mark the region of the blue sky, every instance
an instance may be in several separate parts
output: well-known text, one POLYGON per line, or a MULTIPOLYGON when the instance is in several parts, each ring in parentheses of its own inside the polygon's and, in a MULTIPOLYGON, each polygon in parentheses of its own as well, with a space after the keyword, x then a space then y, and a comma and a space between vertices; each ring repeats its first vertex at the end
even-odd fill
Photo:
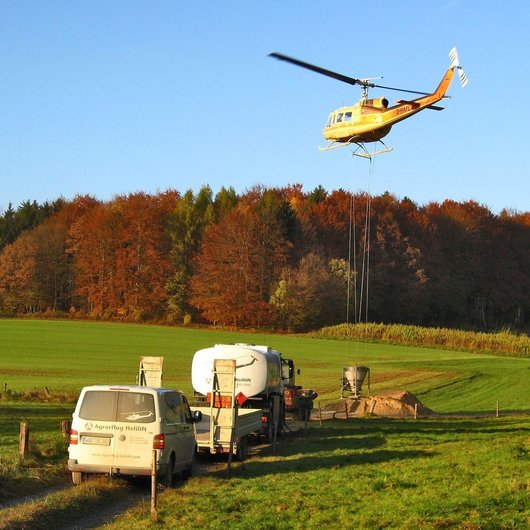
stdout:
MULTIPOLYGON (((376 194, 386 191, 422 204, 448 199, 476 201, 498 212, 505 208, 530 212, 529 118, 529 2, 457 1, 239 1, 58 1, 0 0, 0 210, 28 199, 42 201, 88 193, 106 201, 119 193, 210 187, 232 186, 240 193, 255 185, 275 186, 302 183, 306 192, 321 184, 327 189, 368 190, 376 194), (463 90, 455 79, 443 112, 425 111, 395 126, 385 141, 394 151, 376 158, 371 170, 368 161, 352 157, 349 148, 321 153, 322 129, 330 110, 358 101, 359 89, 267 57, 274 50, 353 77, 385 76, 381 84, 427 91, 435 88, 449 64, 448 51, 456 45, 470 84, 463 90)), ((373 89, 369 95, 399 99, 405 95, 373 89)))

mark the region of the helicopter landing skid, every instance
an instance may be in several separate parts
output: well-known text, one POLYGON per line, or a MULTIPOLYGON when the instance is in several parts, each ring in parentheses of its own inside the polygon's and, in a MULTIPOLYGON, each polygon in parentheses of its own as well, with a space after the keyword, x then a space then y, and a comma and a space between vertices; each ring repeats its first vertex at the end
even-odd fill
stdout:
POLYGON ((371 158, 376 155, 386 153, 393 151, 393 148, 390 148, 380 140, 377 141, 382 144, 383 148, 379 150, 373 152, 369 152, 365 147, 365 143, 352 141, 344 142, 338 142, 334 141, 329 143, 326 147, 319 147, 319 151, 326 151, 342 147, 346 147, 354 144, 357 146, 355 150, 352 154, 363 158, 371 158))
POLYGON ((378 142, 382 144, 383 148, 379 150, 371 152, 368 151, 364 143, 359 143, 355 142, 357 146, 356 150, 351 154, 354 156, 371 159, 373 156, 386 153, 393 151, 393 148, 389 148, 385 143, 380 140, 378 142))
POLYGON ((343 147, 346 147, 352 144, 354 142, 341 142, 331 141, 327 146, 323 147, 319 146, 318 149, 321 151, 326 151, 343 147))

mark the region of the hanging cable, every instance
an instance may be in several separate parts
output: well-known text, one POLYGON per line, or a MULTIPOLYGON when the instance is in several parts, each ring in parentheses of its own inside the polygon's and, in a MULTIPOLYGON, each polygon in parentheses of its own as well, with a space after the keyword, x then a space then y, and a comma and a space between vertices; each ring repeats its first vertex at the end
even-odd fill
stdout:
MULTIPOLYGON (((355 199, 353 191, 350 198, 350 217, 348 255, 349 270, 351 275, 351 258, 353 249, 354 300, 354 322, 358 323, 362 322, 364 312, 364 321, 368 322, 369 298, 370 262, 371 238, 371 181, 374 171, 374 157, 369 156, 370 164, 368 178, 368 188, 366 193, 365 214, 364 231, 362 241, 361 276, 358 282, 357 253, 357 244, 355 210, 355 199)), ((350 301, 350 278, 348 278, 347 309, 347 323, 349 323, 350 301)), ((352 160, 355 155, 353 151, 352 160)))
POLYGON ((354 323, 357 319, 357 282, 358 278, 357 263, 357 239, 355 207, 355 196, 352 190, 352 199, 353 221, 353 242, 354 240, 353 249, 353 254, 354 266, 353 270, 354 286, 354 323))
MULTIPOLYGON (((374 173, 375 161, 375 157, 369 155, 364 146, 360 146, 366 151, 368 156, 364 156, 361 158, 368 158, 370 163, 368 175, 368 185, 366 193, 364 232, 362 239, 361 276, 359 280, 358 265, 356 222, 356 214, 355 195, 353 191, 350 192, 350 207, 349 222, 348 245, 348 267, 347 290, 346 317, 346 322, 350 323, 351 301, 351 277, 353 272, 353 291, 354 296, 353 305, 353 319, 354 323, 359 323, 363 321, 363 313, 364 315, 364 322, 368 323, 369 311, 370 263, 371 239, 371 181, 374 173), (353 270, 352 272, 352 255, 353 257, 353 270)), ((355 158, 359 145, 352 153, 352 162, 355 158)), ((354 178, 352 176, 352 191, 354 178)))
POLYGON ((352 185, 350 193, 349 229, 348 238, 348 266, 347 285, 346 324, 350 323, 352 285, 352 253, 353 255, 353 292, 354 298, 353 302, 354 316, 354 323, 357 322, 357 243, 356 230, 355 207, 355 196, 353 190, 353 183, 354 179, 352 177, 352 185))
POLYGON ((367 271, 368 239, 369 230, 370 204, 370 194, 369 189, 366 196, 365 215, 364 231, 363 240, 363 244, 361 266, 360 292, 359 299, 358 322, 362 321, 363 308, 363 304, 365 291, 365 276, 367 271))
POLYGON ((371 236, 371 181, 373 174, 375 161, 374 157, 371 157, 370 160, 369 179, 368 186, 368 204, 367 208, 368 214, 368 220, 367 224, 368 228, 366 237, 368 241, 367 246, 367 261, 366 284, 366 291, 365 314, 365 323, 369 322, 368 321, 369 295, 370 264, 371 236))
POLYGON ((352 231, 353 203, 353 193, 350 192, 350 205, 349 222, 348 245, 348 260, 347 283, 347 289, 346 312, 346 324, 349 324, 350 314, 350 304, 351 282, 351 265, 352 243, 352 231))

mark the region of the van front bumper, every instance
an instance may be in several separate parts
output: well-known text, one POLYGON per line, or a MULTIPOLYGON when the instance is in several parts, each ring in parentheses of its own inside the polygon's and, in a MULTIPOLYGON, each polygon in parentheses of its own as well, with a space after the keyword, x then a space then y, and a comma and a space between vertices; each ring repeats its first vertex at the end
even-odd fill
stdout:
MULTIPOLYGON (((151 475, 151 468, 123 467, 108 466, 92 464, 85 464, 79 463, 77 459, 68 459, 68 469, 69 471, 93 474, 125 475, 128 476, 147 476, 151 475)), ((168 466, 167 464, 161 464, 157 463, 157 474, 162 475, 166 473, 168 466)))

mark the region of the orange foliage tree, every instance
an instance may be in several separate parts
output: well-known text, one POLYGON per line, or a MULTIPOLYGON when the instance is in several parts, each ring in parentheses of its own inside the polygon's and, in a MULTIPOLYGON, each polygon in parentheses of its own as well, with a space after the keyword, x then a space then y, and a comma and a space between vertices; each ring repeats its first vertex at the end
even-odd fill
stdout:
POLYGON ((73 286, 75 280, 70 257, 66 251, 69 227, 77 217, 94 204, 95 200, 89 197, 77 197, 69 203, 56 201, 54 208, 58 210, 55 214, 51 214, 36 227, 26 230, 13 244, 6 246, 0 256, 0 295, 3 309, 9 312, 15 313, 69 310, 73 303, 73 286))
POLYGON ((36 261, 37 250, 35 237, 28 233, 22 235, 13 243, 5 247, 0 257, 0 295, 3 307, 5 311, 16 313, 30 313, 44 310, 43 303, 36 275, 37 266, 36 261))
POLYGON ((269 302, 273 283, 286 260, 289 245, 284 235, 284 229, 273 211, 256 203, 254 199, 250 201, 242 203, 224 215, 218 223, 211 225, 206 229, 199 254, 196 260, 196 273, 191 279, 191 301, 201 312, 204 317, 213 322, 225 325, 260 327, 270 325, 272 318, 272 307, 269 302))
POLYGON ((70 253, 74 256, 76 273, 76 291, 89 311, 95 315, 119 316, 137 319, 160 315, 167 297, 165 286, 171 267, 169 256, 169 243, 166 231, 166 219, 177 197, 174 191, 154 196, 141 193, 118 197, 108 204, 97 204, 78 219, 70 230, 70 253))
POLYGON ((400 200, 388 193, 376 197, 339 190, 328 192, 321 186, 306 194, 297 184, 281 188, 254 187, 239 196, 232 188, 221 190, 215 197, 206 185, 198 193, 170 191, 154 195, 135 193, 105 203, 90 197, 77 197, 71 201, 59 200, 43 206, 27 201, 17 211, 10 207, 0 217, 0 312, 7 313, 82 310, 96 317, 139 319, 170 317, 173 321, 199 313, 208 321, 231 325, 261 327, 272 325, 304 330, 340 319, 411 323, 442 326, 463 326, 490 329, 509 326, 527 330, 530 323, 530 213, 505 210, 499 216, 474 201, 458 202, 450 200, 419 206, 409 199, 400 200), (348 299, 344 285, 344 278, 348 278, 348 299))

